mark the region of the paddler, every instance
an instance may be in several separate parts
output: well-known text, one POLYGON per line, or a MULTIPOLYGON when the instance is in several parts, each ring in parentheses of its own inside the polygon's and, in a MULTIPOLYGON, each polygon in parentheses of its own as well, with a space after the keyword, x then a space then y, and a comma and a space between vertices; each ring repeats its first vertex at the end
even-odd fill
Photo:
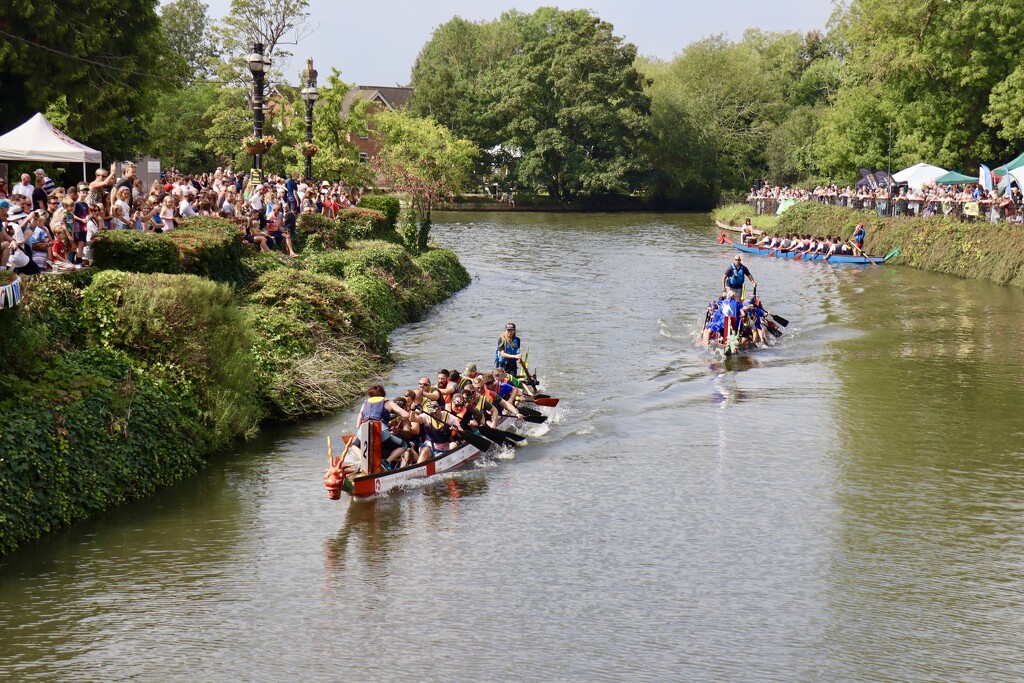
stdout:
POLYGON ((852 238, 854 256, 863 256, 863 247, 866 235, 865 227, 863 222, 857 223, 857 225, 852 238))
POLYGON ((455 384, 450 381, 449 370, 442 368, 437 375, 437 384, 429 389, 422 392, 424 401, 431 400, 441 402, 446 409, 450 406, 451 399, 456 390, 455 384))
POLYGON ((475 363, 468 363, 464 372, 458 383, 458 387, 461 391, 472 384, 472 379, 480 374, 475 363))
POLYGON ((742 292, 746 277, 756 287, 757 283, 748 269, 742 262, 740 255, 737 254, 733 259, 733 263, 725 272, 722 279, 722 285, 723 293, 728 297, 733 297, 737 300, 742 299, 742 292))
POLYGON ((522 359, 522 355, 520 351, 521 342, 516 333, 516 327, 514 322, 508 322, 505 327, 505 331, 498 341, 495 356, 495 367, 501 367, 515 377, 518 375, 518 367, 517 363, 522 359))
POLYGON ((459 418, 443 409, 441 403, 435 400, 429 400, 424 406, 422 413, 415 414, 412 419, 417 421, 422 425, 425 438, 417 462, 421 463, 435 456, 442 455, 454 449, 455 445, 452 434, 452 428, 458 429, 461 427, 459 418))
POLYGON ((373 384, 367 391, 368 398, 360 409, 357 419, 357 429, 364 423, 374 421, 381 423, 381 444, 382 454, 387 448, 391 450, 381 464, 387 469, 394 469, 394 463, 400 459, 408 446, 402 438, 390 432, 391 412, 408 419, 411 414, 395 403, 387 399, 384 387, 379 384, 373 384))

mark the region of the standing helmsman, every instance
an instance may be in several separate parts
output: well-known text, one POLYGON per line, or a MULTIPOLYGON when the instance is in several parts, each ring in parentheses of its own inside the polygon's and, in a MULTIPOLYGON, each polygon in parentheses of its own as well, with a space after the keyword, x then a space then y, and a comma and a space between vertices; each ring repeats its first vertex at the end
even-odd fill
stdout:
POLYGON ((740 255, 735 255, 733 264, 727 268, 723 276, 722 283, 723 292, 726 297, 730 297, 738 300, 742 300, 742 291, 747 277, 756 289, 757 284, 751 273, 742 263, 740 255))

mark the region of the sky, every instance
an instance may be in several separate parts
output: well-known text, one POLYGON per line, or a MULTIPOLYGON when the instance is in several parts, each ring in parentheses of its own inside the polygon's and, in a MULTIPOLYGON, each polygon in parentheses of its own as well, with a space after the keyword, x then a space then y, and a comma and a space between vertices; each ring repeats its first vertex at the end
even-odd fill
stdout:
MULTIPOLYGON (((587 9, 614 26, 615 34, 636 45, 641 55, 669 60, 691 43, 711 35, 723 33, 730 39, 739 40, 746 28, 756 27, 769 31, 824 29, 834 7, 827 0, 733 0, 729 2, 706 0, 701 2, 673 0, 587 0, 583 2, 497 2, 454 0, 379 0, 345 3, 334 0, 309 0, 311 26, 319 27, 297 45, 281 46, 295 54, 284 74, 289 82, 295 83, 309 56, 322 78, 334 67, 339 68, 343 80, 354 84, 383 86, 408 85, 416 56, 438 26, 457 16, 469 21, 491 21, 512 8, 528 14, 542 6, 555 6, 561 9, 587 9)), ((202 0, 208 4, 208 16, 216 22, 227 14, 231 0, 202 0)))

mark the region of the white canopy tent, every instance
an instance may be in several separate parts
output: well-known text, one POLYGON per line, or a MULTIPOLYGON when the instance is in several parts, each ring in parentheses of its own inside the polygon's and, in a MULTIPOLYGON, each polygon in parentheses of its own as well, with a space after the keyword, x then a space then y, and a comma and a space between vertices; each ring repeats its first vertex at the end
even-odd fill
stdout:
POLYGON ((55 128, 41 113, 37 113, 23 124, 0 137, 0 159, 17 161, 66 162, 82 163, 84 180, 86 173, 86 163, 102 164, 102 153, 84 145, 55 128))
POLYGON ((907 183, 910 188, 915 189, 919 189, 926 183, 932 181, 948 172, 947 170, 933 165, 923 163, 919 163, 893 174, 894 180, 898 183, 907 183))
POLYGON ((1016 182, 1019 188, 1024 192, 1024 167, 1018 167, 1020 168, 1011 169, 999 181, 997 188, 1000 193, 1005 192, 1009 182, 1016 182))

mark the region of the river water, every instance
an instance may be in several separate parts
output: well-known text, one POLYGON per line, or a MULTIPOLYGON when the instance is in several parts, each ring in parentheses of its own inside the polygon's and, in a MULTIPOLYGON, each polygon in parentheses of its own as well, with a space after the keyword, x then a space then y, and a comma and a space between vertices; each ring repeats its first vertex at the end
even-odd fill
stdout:
POLYGON ((563 400, 515 451, 496 453, 472 469, 369 501, 328 501, 323 488, 324 436, 350 432, 355 413, 266 430, 257 440, 213 459, 201 474, 156 496, 43 539, 3 559, 0 565, 0 680, 279 681, 294 680, 641 681, 1018 681, 1024 679, 1024 421, 1023 292, 890 266, 869 269, 747 258, 766 306, 792 321, 777 347, 723 363, 693 347, 692 338, 733 254, 718 244, 706 215, 570 215, 443 214, 433 236, 460 253, 474 283, 419 322, 392 334, 396 368, 386 383, 392 395, 442 367, 489 366, 503 324, 514 319, 547 392, 563 400))

